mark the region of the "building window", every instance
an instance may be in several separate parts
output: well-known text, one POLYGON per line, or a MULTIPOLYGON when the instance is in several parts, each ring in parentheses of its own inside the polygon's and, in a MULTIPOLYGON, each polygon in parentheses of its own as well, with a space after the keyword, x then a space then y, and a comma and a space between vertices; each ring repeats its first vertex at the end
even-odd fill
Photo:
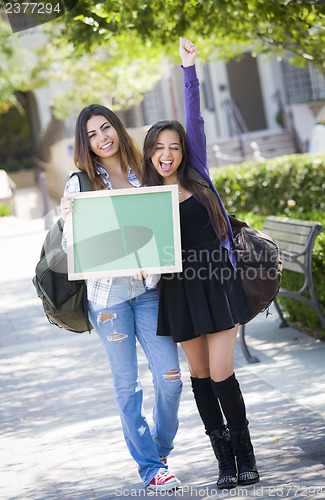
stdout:
POLYGON ((150 91, 145 92, 144 96, 144 100, 142 102, 142 109, 143 115, 144 125, 149 125, 158 121, 162 119, 165 114, 164 109, 164 101, 162 87, 160 80, 150 91))
POLYGON ((283 60, 281 65, 283 74, 284 84, 286 92, 286 99, 288 104, 292 104, 318 100, 321 100, 325 98, 325 83, 323 75, 319 71, 318 69, 311 65, 306 68, 301 68, 291 65, 288 61, 283 60))

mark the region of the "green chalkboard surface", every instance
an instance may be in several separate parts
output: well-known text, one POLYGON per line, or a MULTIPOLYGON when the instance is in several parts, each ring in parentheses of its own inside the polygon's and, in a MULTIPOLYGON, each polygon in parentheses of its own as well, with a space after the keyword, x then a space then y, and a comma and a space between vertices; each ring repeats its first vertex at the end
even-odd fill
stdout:
POLYGON ((178 185, 109 190, 78 193, 71 195, 74 199, 72 215, 67 218, 68 250, 68 272, 70 280, 80 279, 125 276, 131 276, 140 270, 150 273, 165 273, 182 271, 179 218, 178 185))

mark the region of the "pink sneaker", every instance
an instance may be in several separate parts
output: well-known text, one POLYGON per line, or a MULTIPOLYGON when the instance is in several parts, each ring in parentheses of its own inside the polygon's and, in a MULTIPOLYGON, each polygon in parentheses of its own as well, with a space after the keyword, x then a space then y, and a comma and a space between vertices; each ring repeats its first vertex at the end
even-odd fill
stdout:
POLYGON ((167 470, 163 468, 160 468, 155 476, 147 486, 147 490, 161 491, 165 491, 174 489, 180 486, 181 482, 177 478, 176 476, 172 474, 167 470))

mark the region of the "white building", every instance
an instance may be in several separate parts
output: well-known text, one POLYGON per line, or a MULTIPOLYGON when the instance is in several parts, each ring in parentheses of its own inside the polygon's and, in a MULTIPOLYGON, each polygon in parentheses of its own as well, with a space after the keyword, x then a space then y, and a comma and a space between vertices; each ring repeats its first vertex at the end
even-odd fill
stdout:
MULTIPOLYGON (((307 142, 318 111, 324 103, 325 93, 324 78, 312 67, 301 69, 294 67, 284 60, 280 61, 262 56, 254 57, 249 53, 245 53, 240 61, 234 60, 228 62, 214 61, 197 67, 201 88, 201 107, 205 122, 210 166, 216 166, 257 157, 272 157, 287 153, 308 151, 307 142)), ((57 86, 50 83, 47 87, 25 93, 19 93, 19 98, 26 111, 26 116, 22 118, 13 110, 0 114, 0 159, 3 166, 9 165, 9 170, 22 167, 26 168, 36 161, 37 166, 46 168, 49 188, 52 195, 59 197, 69 172, 75 168, 72 160, 75 116, 63 123, 52 118, 51 107, 57 86)), ((177 66, 170 68, 166 62, 166 70, 162 78, 151 91, 145 93, 141 104, 125 112, 118 113, 140 144, 147 127, 158 119, 176 119, 184 123, 182 70, 177 66)), ((41 29, 24 31, 21 38, 25 47, 34 47, 45 39, 41 29)))

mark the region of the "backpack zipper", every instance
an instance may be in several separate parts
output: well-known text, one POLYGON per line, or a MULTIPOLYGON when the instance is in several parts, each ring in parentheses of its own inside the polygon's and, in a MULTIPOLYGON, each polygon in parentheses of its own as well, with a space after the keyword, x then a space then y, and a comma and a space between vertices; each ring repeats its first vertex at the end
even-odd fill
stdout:
MULTIPOLYGON (((278 250, 279 247, 278 246, 275 242, 268 239, 268 238, 252 234, 249 234, 249 237, 257 239, 264 241, 266 241, 272 245, 272 246, 278 250)), ((241 234, 238 234, 235 239, 237 241, 240 235, 241 234)))

